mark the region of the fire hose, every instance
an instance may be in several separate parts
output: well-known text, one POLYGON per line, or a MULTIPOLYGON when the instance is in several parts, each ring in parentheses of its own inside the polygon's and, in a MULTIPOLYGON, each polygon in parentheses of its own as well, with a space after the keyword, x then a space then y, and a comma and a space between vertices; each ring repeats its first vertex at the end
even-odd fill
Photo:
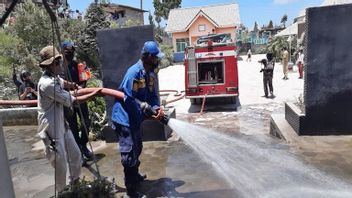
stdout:
POLYGON ((174 98, 168 101, 163 102, 162 104, 165 105, 169 104, 176 101, 183 99, 185 95, 184 91, 181 91, 181 92, 177 90, 161 90, 159 91, 160 93, 165 92, 175 92, 174 97, 177 97, 175 98, 174 98))
MULTIPOLYGON (((0 100, 0 106, 20 105, 29 105, 33 106, 37 105, 37 100, 0 100)), ((123 100, 124 96, 124 93, 121 92, 116 90, 105 88, 103 88, 101 92, 102 95, 107 96, 111 96, 119 100, 123 100)), ((178 96, 175 98, 165 102, 165 105, 177 101, 181 99, 185 96, 185 94, 176 90, 162 90, 159 92, 175 92, 174 96, 178 96)), ((87 94, 92 92, 98 88, 84 88, 77 91, 78 96, 79 95, 87 94)))
MULTIPOLYGON (((37 105, 38 100, 0 100, 0 104, 1 106, 12 105, 37 105)), ((106 88, 102 88, 101 93, 101 95, 107 96, 111 96, 115 98, 120 101, 123 101, 124 97, 124 93, 116 90, 106 88)), ((78 96, 88 94, 93 92, 101 88, 82 88, 84 89, 79 89, 76 93, 78 96)), ((166 125, 168 123, 169 119, 167 115, 164 115, 164 117, 162 117, 160 121, 164 124, 166 125)), ((153 109, 149 109, 146 111, 152 115, 157 115, 157 111, 156 111, 153 109)))

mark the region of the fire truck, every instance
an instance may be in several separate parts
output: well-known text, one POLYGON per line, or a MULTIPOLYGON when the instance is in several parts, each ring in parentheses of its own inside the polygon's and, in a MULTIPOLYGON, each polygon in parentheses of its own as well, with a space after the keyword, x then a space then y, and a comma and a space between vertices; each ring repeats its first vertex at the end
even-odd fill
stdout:
POLYGON ((236 103, 239 92, 238 85, 238 73, 236 51, 236 46, 231 40, 228 34, 218 34, 216 35, 212 35, 201 37, 197 40, 197 44, 194 46, 186 48, 185 53, 184 66, 185 64, 185 97, 190 99, 192 104, 196 104, 206 98, 224 98, 232 103, 236 103))

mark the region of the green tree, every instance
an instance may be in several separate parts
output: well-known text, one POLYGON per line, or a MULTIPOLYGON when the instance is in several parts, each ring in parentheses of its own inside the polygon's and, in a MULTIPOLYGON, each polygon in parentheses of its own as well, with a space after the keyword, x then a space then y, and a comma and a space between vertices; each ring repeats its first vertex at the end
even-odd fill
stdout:
POLYGON ((11 73, 12 65, 17 63, 17 59, 16 55, 17 51, 15 47, 13 46, 19 46, 20 41, 19 40, 19 39, 2 31, 0 33, 0 66, 1 64, 0 71, 0 76, 7 76, 11 73))
POLYGON ((253 30, 254 32, 258 32, 259 31, 257 22, 255 22, 253 30))
POLYGON ((157 22, 158 26, 159 27, 160 27, 161 19, 161 17, 159 16, 155 16, 155 21, 157 22))
POLYGON ((31 71, 33 76, 38 78, 40 74, 40 70, 37 66, 39 57, 39 52, 41 48, 47 45, 52 44, 52 35, 50 19, 46 11, 43 7, 39 7, 35 5, 32 1, 28 0, 21 6, 17 6, 13 16, 16 18, 14 25, 7 27, 6 32, 9 35, 13 36, 14 38, 18 38, 18 43, 15 49, 10 52, 12 52, 12 56, 16 61, 12 64, 14 64, 20 69, 26 69, 31 71))
POLYGON ((148 15, 149 23, 149 24, 153 26, 154 27, 155 26, 154 22, 153 17, 150 11, 149 12, 149 17, 148 15))
MULTIPOLYGON (((57 36, 53 37, 51 21, 47 12, 44 8, 36 5, 30 0, 26 0, 25 3, 17 7, 13 15, 16 19, 14 25, 10 26, 6 28, 6 33, 18 39, 18 44, 13 46, 17 46, 12 52, 12 56, 16 61, 13 63, 20 69, 26 69, 31 71, 34 77, 39 77, 41 72, 39 67, 37 67, 39 58, 39 51, 45 46, 53 44, 53 39, 55 39, 55 45, 58 45, 57 36)), ((61 37, 62 40, 67 39, 77 42, 82 35, 82 31, 85 25, 83 21, 72 19, 64 19, 58 18, 58 23, 60 27, 61 37)))
POLYGON ((63 19, 64 20, 60 21, 61 39, 64 40, 70 40, 76 42, 74 43, 78 43, 81 39, 83 35, 86 25, 82 20, 68 19, 63 19))
POLYGON ((14 15, 16 20, 13 26, 9 27, 9 31, 24 41, 27 45, 28 50, 31 52, 42 47, 52 43, 51 25, 49 16, 43 7, 39 7, 35 5, 32 1, 28 0, 21 6, 18 6, 14 15))
MULTIPOLYGON (((162 18, 166 20, 168 19, 168 17, 170 10, 175 8, 179 8, 182 2, 182 0, 153 0, 153 4, 155 11, 154 13, 155 17, 159 17, 161 22, 161 18, 162 18)), ((160 22, 158 22, 159 18, 158 21, 156 18, 156 20, 160 25, 160 22)))
POLYGON ((174 60, 173 54, 173 50, 172 46, 168 45, 169 44, 159 43, 159 46, 162 52, 165 54, 163 59, 162 59, 159 67, 160 69, 165 68, 173 64, 173 58, 174 60))
POLYGON ((87 64, 89 65, 100 74, 100 64, 99 60, 97 44, 96 39, 96 34, 97 30, 106 29, 110 27, 110 22, 106 19, 106 15, 103 9, 97 4, 92 3, 89 7, 87 11, 86 17, 86 27, 78 45, 80 50, 76 51, 81 59, 86 60, 87 64))
POLYGON ((284 28, 288 19, 288 17, 286 13, 285 16, 284 14, 281 20, 282 25, 283 23, 283 26, 284 28))
POLYGON ((266 51, 269 52, 273 53, 276 60, 280 60, 281 62, 281 53, 283 48, 286 47, 288 50, 289 48, 289 43, 285 37, 274 37, 274 38, 270 40, 267 46, 266 51))
POLYGON ((274 21, 270 20, 268 26, 266 27, 270 29, 274 28, 273 22, 274 21))
MULTIPOLYGON (((38 66, 39 62, 39 51, 47 45, 52 45, 53 39, 51 23, 49 16, 44 8, 32 3, 32 1, 26 0, 21 6, 17 6, 14 12, 12 13, 16 20, 14 24, 5 28, 5 30, 0 31, 0 60, 4 73, 7 78, 11 78, 11 69, 13 64, 19 72, 24 69, 31 71, 34 80, 38 79, 42 73, 38 66)), ((82 34, 81 31, 84 27, 84 22, 80 21, 81 20, 67 19, 63 20, 59 18, 59 23, 62 39, 67 39, 75 41, 78 41, 82 34)), ((58 45, 58 41, 55 39, 56 45, 58 45)))

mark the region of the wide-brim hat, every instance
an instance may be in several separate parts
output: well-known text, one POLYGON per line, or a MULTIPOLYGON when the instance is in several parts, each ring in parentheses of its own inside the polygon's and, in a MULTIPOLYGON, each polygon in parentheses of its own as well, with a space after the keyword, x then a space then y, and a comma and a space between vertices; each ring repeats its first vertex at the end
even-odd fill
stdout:
POLYGON ((47 66, 52 64, 54 60, 58 58, 62 58, 62 56, 55 47, 51 46, 46 46, 41 50, 39 54, 41 59, 40 66, 47 66))

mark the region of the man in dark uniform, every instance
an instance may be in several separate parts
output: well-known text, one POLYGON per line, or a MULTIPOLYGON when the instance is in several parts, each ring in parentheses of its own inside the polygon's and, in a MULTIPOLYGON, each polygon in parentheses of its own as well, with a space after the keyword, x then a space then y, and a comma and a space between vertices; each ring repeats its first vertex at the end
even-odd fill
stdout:
POLYGON ((137 184, 146 178, 146 176, 139 173, 139 166, 140 164, 139 157, 142 151, 141 124, 145 118, 152 117, 155 119, 160 120, 164 114, 163 110, 159 107, 160 105, 156 85, 154 84, 156 76, 153 70, 157 69, 159 63, 163 55, 158 47, 156 42, 152 41, 146 41, 143 47, 140 60, 135 64, 129 68, 122 81, 118 89, 118 90, 123 92, 125 95, 123 102, 116 101, 112 109, 112 116, 113 126, 119 138, 119 146, 121 157, 121 161, 124 168, 125 180, 125 184, 127 191, 127 195, 131 197, 141 197, 140 193, 136 191, 137 184), (148 114, 148 109, 152 108, 159 113, 155 116, 148 114))
MULTIPOLYGON (((73 107, 73 113, 67 118, 70 128, 79 147, 83 156, 83 160, 92 160, 92 155, 91 151, 87 147, 89 130, 90 128, 90 121, 89 117, 88 106, 86 102, 80 104, 80 108, 82 112, 83 117, 82 118, 78 107, 73 107), (78 126, 77 115, 79 115, 81 126, 78 126), (83 126, 83 120, 86 127, 83 126)), ((87 81, 80 81, 79 78, 78 63, 74 60, 74 56, 75 50, 74 43, 69 41, 64 41, 61 46, 63 50, 64 55, 68 68, 71 79, 69 79, 68 73, 66 76, 66 80, 70 80, 75 83, 80 87, 85 88, 87 81)))
POLYGON ((267 53, 266 55, 267 59, 263 59, 259 62, 264 65, 260 72, 263 72, 263 82, 265 97, 267 98, 269 97, 268 92, 268 88, 269 86, 270 96, 272 98, 274 98, 272 81, 273 77, 273 73, 275 62, 273 58, 273 54, 271 53, 267 53))

